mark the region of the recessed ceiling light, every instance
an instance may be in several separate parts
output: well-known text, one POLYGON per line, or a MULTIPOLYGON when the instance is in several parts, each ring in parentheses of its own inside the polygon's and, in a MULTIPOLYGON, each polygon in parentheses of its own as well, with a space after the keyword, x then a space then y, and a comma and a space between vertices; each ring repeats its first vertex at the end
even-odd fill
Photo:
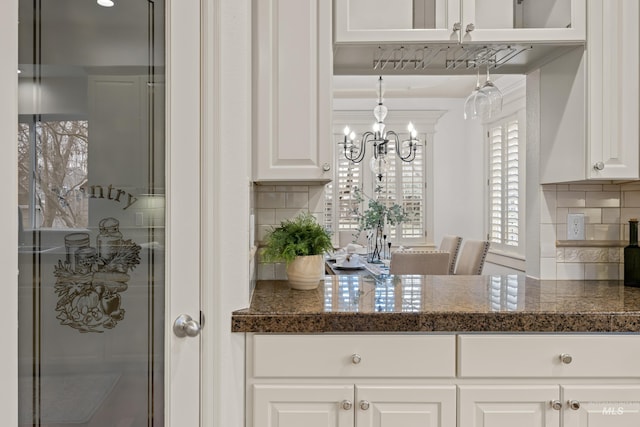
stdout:
POLYGON ((114 4, 113 0, 97 0, 97 4, 104 7, 110 7, 114 6, 114 4))

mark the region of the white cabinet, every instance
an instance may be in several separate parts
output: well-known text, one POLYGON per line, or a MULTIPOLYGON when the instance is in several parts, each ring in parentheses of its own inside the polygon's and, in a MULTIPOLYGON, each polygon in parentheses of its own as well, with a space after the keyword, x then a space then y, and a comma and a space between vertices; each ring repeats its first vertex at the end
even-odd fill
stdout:
POLYGON ((331 2, 323 0, 257 0, 253 2, 254 12, 254 54, 253 88, 254 102, 253 157, 253 180, 262 182, 295 181, 328 182, 331 177, 331 102, 332 98, 331 83, 332 75, 331 2))
POLYGON ((552 385, 532 385, 468 385, 460 386, 459 399, 459 425, 467 427, 551 427, 560 425, 560 409, 553 409, 551 402, 555 401, 559 402, 559 387, 552 385))
POLYGON ((627 427, 640 425, 640 372, 637 362, 640 358, 640 335, 590 334, 397 334, 250 334, 247 343, 247 427, 398 427, 514 427, 627 427))
POLYGON ((493 42, 528 43, 552 43, 585 42, 586 0, 542 0, 528 1, 498 0, 398 0, 393 2, 394 8, 387 7, 389 3, 382 0, 335 0, 335 43, 388 43, 411 42, 482 43, 493 42))
POLYGON ((456 427, 456 386, 379 386, 296 384, 291 384, 261 384, 253 386, 253 427, 395 427, 399 426, 408 427, 432 426, 437 427, 456 427))
POLYGON ((638 118, 640 114, 639 66, 640 56, 639 3, 634 0, 591 0, 588 4, 588 43, 585 49, 579 48, 547 64, 540 69, 540 180, 542 184, 594 179, 615 180, 640 178, 640 158, 638 118))

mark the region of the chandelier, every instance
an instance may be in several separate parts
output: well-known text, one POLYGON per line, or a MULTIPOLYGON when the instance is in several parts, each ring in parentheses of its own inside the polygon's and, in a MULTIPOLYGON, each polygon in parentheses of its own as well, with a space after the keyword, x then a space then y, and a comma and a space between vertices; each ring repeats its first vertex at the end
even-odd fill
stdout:
POLYGON ((417 132, 412 123, 410 122, 407 127, 409 138, 405 140, 401 141, 397 133, 391 130, 386 130, 386 126, 384 122, 388 112, 387 108, 383 103, 383 80, 381 75, 378 80, 378 105, 372 110, 376 121, 373 125, 372 131, 366 131, 358 141, 355 134, 347 125, 344 130, 344 141, 338 144, 343 145, 345 158, 354 163, 359 163, 364 159, 367 145, 371 144, 373 147, 373 156, 370 161, 370 168, 375 173, 379 180, 382 180, 383 174, 389 170, 390 166, 388 155, 388 150, 389 142, 393 141, 395 145, 395 153, 403 162, 410 162, 414 160, 420 141, 416 138, 417 132))

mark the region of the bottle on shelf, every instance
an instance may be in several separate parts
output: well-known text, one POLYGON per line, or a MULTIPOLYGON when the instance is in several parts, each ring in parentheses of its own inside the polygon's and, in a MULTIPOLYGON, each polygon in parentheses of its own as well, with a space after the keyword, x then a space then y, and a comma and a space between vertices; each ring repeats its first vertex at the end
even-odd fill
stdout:
POLYGON ((638 245, 638 218, 631 218, 629 221, 629 245, 624 248, 624 286, 640 287, 640 248, 638 245))

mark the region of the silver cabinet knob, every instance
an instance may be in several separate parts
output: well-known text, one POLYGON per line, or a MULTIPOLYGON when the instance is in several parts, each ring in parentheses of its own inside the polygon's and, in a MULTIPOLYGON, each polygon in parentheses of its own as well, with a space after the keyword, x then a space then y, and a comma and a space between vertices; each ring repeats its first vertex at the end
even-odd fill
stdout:
POLYGON ((570 354, 562 353, 559 357, 562 363, 565 364, 570 364, 572 361, 572 357, 570 354))
POLYGON ((459 22, 455 22, 452 29, 455 33, 456 32, 461 30, 461 23, 459 22))
POLYGON ((173 326, 173 330, 175 335, 182 338, 187 336, 191 337, 195 337, 199 335, 201 328, 200 323, 187 314, 181 314, 175 321, 173 326))
POLYGON ((555 410, 560 410, 562 407, 562 403, 558 400, 552 400, 550 403, 551 407, 555 410))
POLYGON ((360 363, 362 359, 360 355, 358 354, 353 354, 351 358, 352 364, 358 364, 360 363))
POLYGON ((327 172, 331 170, 331 165, 328 163, 324 163, 322 166, 323 171, 327 172))
POLYGON ((469 23, 466 27, 466 31, 467 33, 471 32, 475 30, 475 25, 473 23, 469 23))
POLYGON ((349 400, 344 400, 341 402, 341 406, 343 410, 351 410, 353 406, 353 403, 349 400))
POLYGON ((570 409, 574 410, 578 410, 580 407, 580 402, 576 400, 569 400, 571 401, 567 401, 568 406, 569 404, 570 409))
POLYGON ((363 410, 368 410, 370 406, 370 405, 369 401, 366 400, 362 400, 360 403, 360 409, 363 410))
POLYGON ((600 171, 603 170, 605 166, 603 162, 601 161, 597 162, 593 165, 594 170, 600 171))

